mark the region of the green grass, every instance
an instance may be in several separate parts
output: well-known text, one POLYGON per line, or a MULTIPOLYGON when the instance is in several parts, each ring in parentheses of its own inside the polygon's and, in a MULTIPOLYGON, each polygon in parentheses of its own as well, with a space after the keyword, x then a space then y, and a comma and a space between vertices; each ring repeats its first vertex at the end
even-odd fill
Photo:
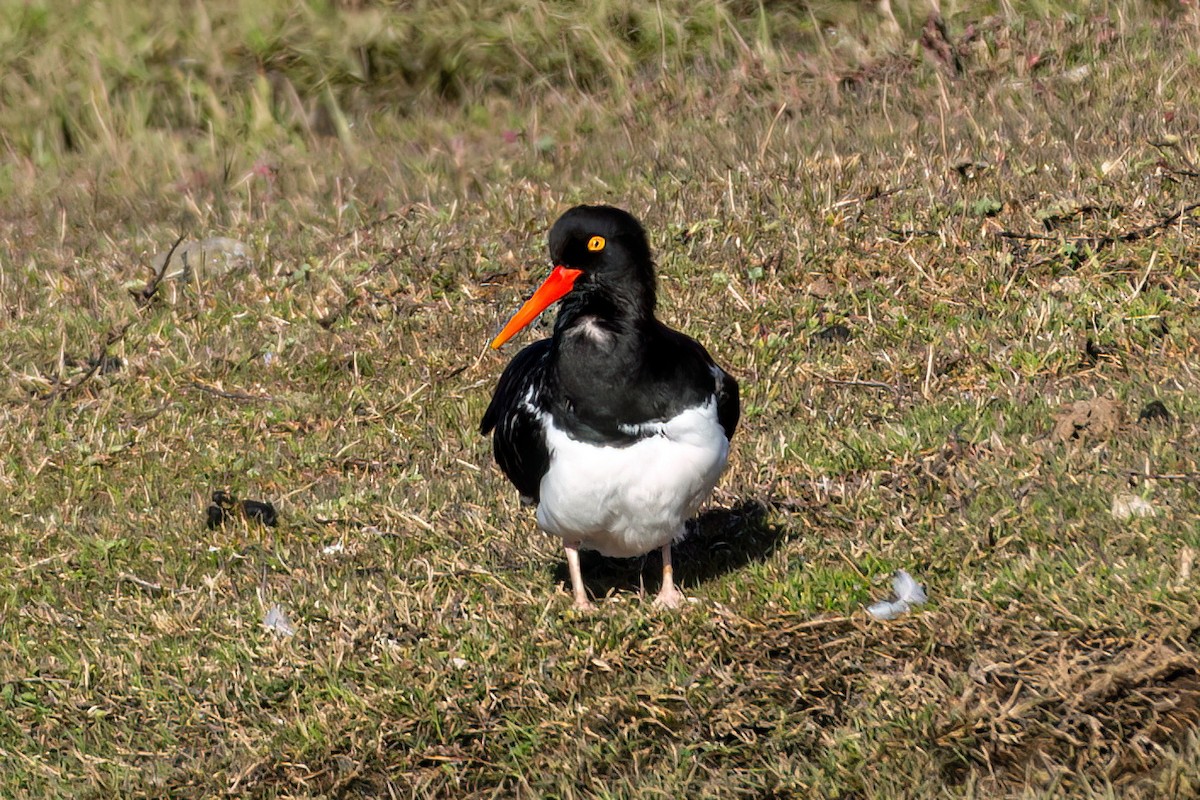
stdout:
POLYGON ((0 332, 4 346, 0 450, 0 796, 1057 797, 1191 797, 1200 779, 1196 555, 1200 548, 1200 281, 1196 211, 1199 196, 1200 64, 1195 11, 1162 2, 943 4, 959 73, 920 45, 926 5, 894 1, 895 21, 856 3, 609 3, 210 4, 160 9, 127 4, 28 3, 0 10, 0 332), (486 349, 491 334, 545 271, 545 234, 559 212, 583 201, 621 204, 646 222, 658 260, 662 319, 702 340, 742 381, 744 415, 728 473, 692 539, 679 546, 678 575, 695 604, 675 615, 650 608, 657 564, 585 558, 590 588, 607 600, 589 617, 570 610, 562 557, 496 469, 476 426, 506 357, 486 349), (180 236, 237 238, 254 252, 253 266, 225 277, 165 282, 140 306, 154 262, 180 236), (272 530, 240 519, 208 531, 204 509, 215 489, 275 503, 282 523, 272 530), (1064 407, 1097 396, 1119 402, 1124 422, 1065 442, 1052 435, 1064 407), (902 567, 927 585, 931 603, 889 624, 865 615, 902 567), (1119 522, 1109 509, 1122 492, 1146 497, 1158 516, 1119 522), (261 625, 278 604, 297 630, 282 638, 261 625), (1149 401, 1162 400, 1170 421, 1137 421, 1149 401))

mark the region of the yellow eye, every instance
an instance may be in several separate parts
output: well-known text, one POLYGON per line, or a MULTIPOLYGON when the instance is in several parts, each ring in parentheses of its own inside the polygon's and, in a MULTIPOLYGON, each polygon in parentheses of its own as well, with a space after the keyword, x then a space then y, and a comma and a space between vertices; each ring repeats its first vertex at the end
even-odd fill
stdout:
POLYGON ((604 249, 606 243, 604 238, 600 236, 594 236, 587 242, 587 248, 589 251, 596 252, 604 249))

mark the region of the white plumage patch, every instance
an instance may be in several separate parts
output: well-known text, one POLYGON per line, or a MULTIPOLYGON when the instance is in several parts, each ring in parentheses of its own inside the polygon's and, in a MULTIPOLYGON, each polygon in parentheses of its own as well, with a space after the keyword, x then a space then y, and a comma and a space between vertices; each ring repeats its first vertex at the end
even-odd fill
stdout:
POLYGON ((612 335, 594 316, 583 316, 566 331, 566 335, 586 338, 596 345, 607 346, 611 343, 612 335))
POLYGON ((636 426, 643 438, 625 447, 604 446, 575 440, 554 426, 551 415, 541 412, 551 458, 549 471, 542 477, 537 520, 544 531, 605 555, 623 557, 639 556, 668 543, 683 533, 685 521, 695 514, 713 489, 728 460, 729 443, 719 423, 715 399, 703 406, 686 410, 669 420, 636 426))

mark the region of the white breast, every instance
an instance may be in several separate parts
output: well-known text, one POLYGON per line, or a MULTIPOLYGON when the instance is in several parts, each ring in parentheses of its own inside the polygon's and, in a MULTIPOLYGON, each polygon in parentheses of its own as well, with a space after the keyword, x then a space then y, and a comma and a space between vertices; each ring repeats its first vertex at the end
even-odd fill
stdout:
POLYGON ((541 482, 537 521, 543 530, 587 549, 593 549, 610 556, 628 557, 641 555, 670 542, 683 533, 685 521, 695 514, 712 490, 727 462, 730 443, 718 421, 715 399, 704 406, 686 410, 668 421, 638 426, 636 432, 646 437, 622 448, 579 442, 554 426, 550 415, 543 414, 551 465, 541 482))

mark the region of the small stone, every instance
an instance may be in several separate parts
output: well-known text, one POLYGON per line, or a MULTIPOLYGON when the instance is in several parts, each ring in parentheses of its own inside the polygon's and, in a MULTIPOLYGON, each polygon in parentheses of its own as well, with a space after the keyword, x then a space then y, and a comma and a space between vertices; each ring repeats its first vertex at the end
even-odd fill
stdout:
POLYGON ((211 530, 221 526, 241 515, 249 521, 258 523, 274 528, 278 523, 278 512, 270 501, 244 500, 240 501, 227 491, 219 490, 212 493, 212 503, 206 508, 206 526, 211 530))
POLYGON ((276 527, 278 520, 278 515, 276 510, 272 503, 265 501, 247 500, 242 501, 243 513, 248 520, 258 522, 269 527, 276 527))
POLYGON ((1138 422, 1152 423, 1156 422, 1169 423, 1171 420, 1171 415, 1163 403, 1157 399, 1147 404, 1140 412, 1138 418, 1138 422))
POLYGON ((253 263, 249 248, 241 241, 223 237, 212 237, 203 240, 181 243, 173 252, 165 251, 156 255, 152 264, 156 273, 161 271, 169 252, 171 260, 163 277, 167 280, 191 281, 195 277, 202 280, 217 278, 237 269, 247 268, 253 263))
POLYGON ((820 299, 825 299, 834 295, 837 291, 837 287, 830 281, 826 278, 822 277, 813 281, 806 287, 809 294, 820 299))
POLYGON ((1066 275, 1056 280, 1049 288, 1051 293, 1068 297, 1080 294, 1083 290, 1083 283, 1079 278, 1073 275, 1066 275))
POLYGON ((1076 84, 1081 82, 1088 78, 1091 73, 1091 66, 1087 64, 1083 64, 1066 71, 1062 73, 1062 78, 1069 83, 1076 84))
POLYGON ((1111 513, 1115 519, 1124 521, 1136 517, 1155 517, 1158 511, 1146 500, 1138 495, 1128 494, 1117 494, 1112 498, 1111 513))
POLYGON ((852 332, 848 327, 839 323, 831 325, 813 334, 813 340, 820 343, 842 343, 847 341, 851 338, 852 332))

